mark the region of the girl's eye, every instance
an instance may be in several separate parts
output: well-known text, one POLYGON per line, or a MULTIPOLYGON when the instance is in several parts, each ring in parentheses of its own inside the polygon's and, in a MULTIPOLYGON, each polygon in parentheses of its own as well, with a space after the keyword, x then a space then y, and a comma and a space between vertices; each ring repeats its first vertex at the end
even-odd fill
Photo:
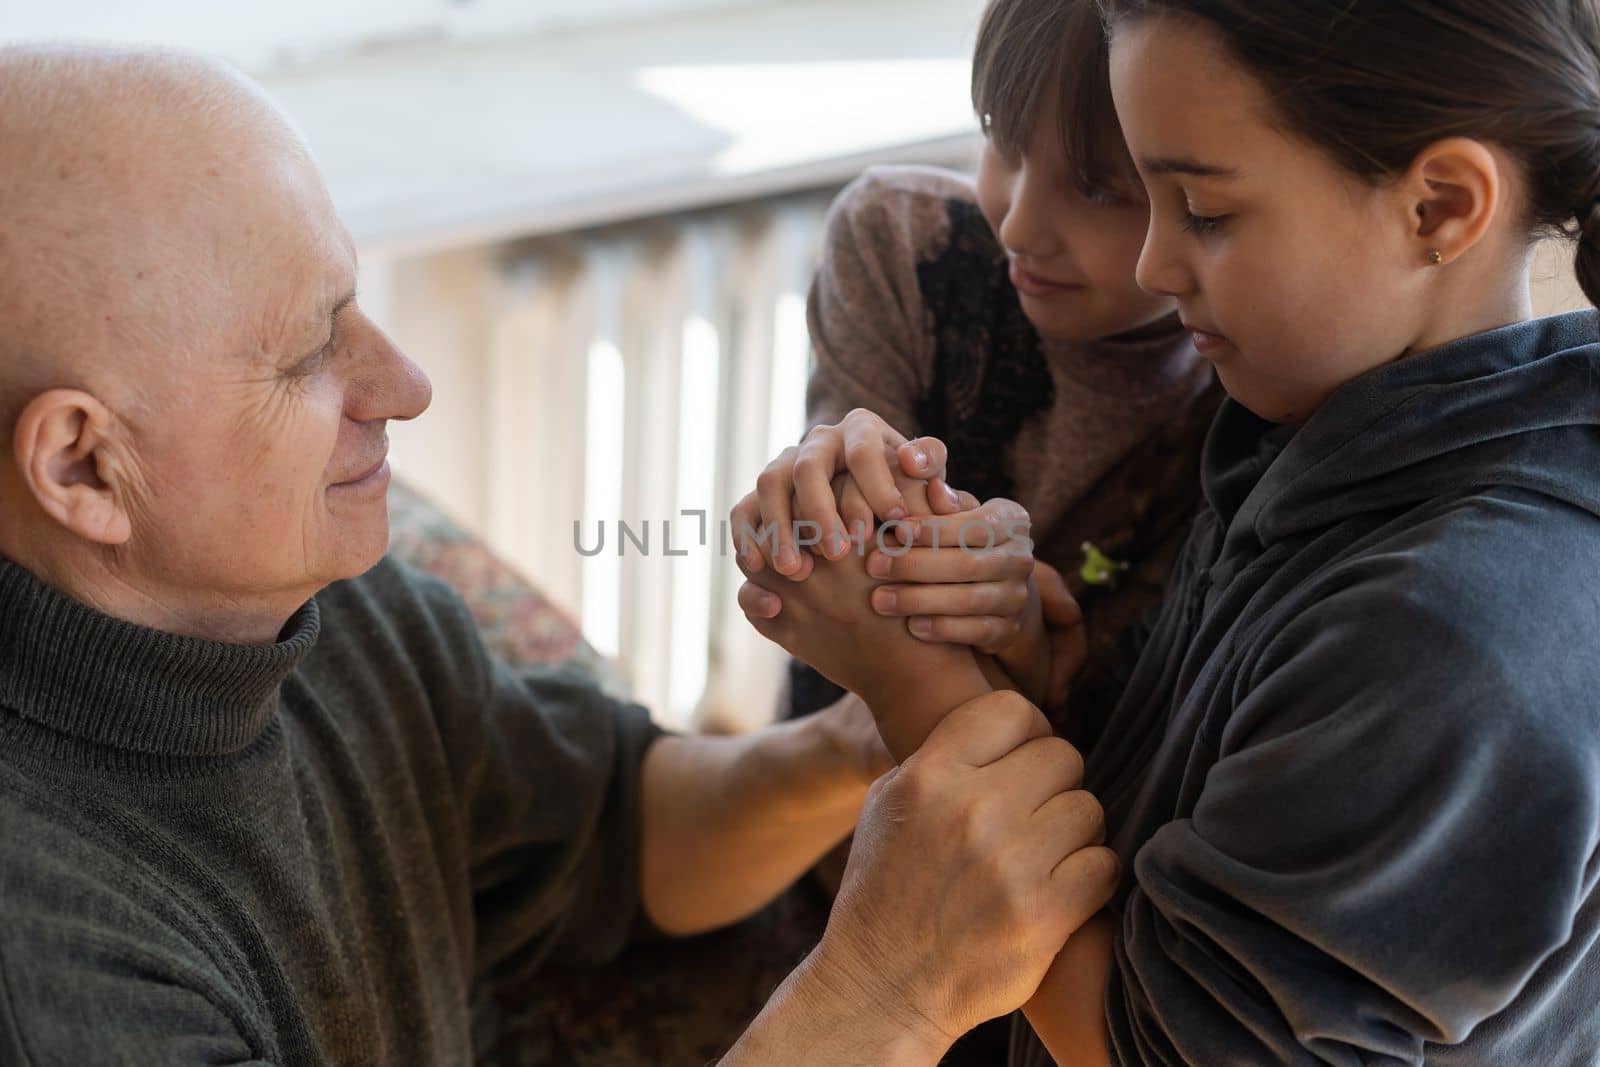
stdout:
POLYGON ((1200 216, 1190 212, 1186 212, 1182 221, 1183 230, 1203 237, 1216 234, 1228 219, 1227 215, 1213 216, 1200 216))

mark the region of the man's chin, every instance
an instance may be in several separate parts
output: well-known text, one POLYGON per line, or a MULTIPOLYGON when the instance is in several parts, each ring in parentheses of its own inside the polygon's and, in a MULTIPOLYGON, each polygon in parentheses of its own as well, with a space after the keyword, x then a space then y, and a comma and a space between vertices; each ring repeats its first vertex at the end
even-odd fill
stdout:
POLYGON ((329 582, 353 578, 365 573, 378 563, 388 551, 390 531, 386 501, 381 499, 367 506, 375 513, 354 521, 347 517, 333 525, 336 540, 328 549, 329 582))

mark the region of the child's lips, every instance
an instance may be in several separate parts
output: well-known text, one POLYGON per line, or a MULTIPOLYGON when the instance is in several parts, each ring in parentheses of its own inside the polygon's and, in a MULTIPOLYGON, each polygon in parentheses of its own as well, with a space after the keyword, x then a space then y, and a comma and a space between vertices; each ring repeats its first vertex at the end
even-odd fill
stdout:
POLYGON ((1026 270, 1013 261, 1010 267, 1010 280, 1019 291, 1030 296, 1051 296, 1083 288, 1081 285, 1058 282, 1036 275, 1026 270))
POLYGON ((1197 351, 1204 355, 1218 351, 1230 343, 1227 337, 1216 332, 1199 328, 1185 321, 1184 326, 1190 333, 1197 351))

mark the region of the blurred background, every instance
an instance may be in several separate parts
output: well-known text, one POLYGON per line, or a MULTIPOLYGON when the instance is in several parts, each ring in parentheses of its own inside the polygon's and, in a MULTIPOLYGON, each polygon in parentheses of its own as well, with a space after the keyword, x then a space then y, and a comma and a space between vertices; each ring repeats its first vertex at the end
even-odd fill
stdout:
MULTIPOLYGON (((264 83, 306 132, 361 252, 361 304, 434 379, 435 405, 420 421, 390 428, 394 471, 489 544, 577 619, 590 642, 618 663, 634 694, 670 726, 743 727, 769 719, 784 659, 747 627, 733 600, 740 576, 723 547, 722 520, 768 459, 801 436, 809 356, 803 308, 827 204, 841 186, 873 162, 921 162, 970 169, 979 146, 968 98, 969 55, 982 0, 281 0, 261 5, 192 0, 0 0, 0 41, 51 37, 184 44, 228 58, 264 83), (635 535, 619 556, 621 522, 635 535)), ((1541 262, 1540 309, 1577 305, 1562 256, 1541 262)))

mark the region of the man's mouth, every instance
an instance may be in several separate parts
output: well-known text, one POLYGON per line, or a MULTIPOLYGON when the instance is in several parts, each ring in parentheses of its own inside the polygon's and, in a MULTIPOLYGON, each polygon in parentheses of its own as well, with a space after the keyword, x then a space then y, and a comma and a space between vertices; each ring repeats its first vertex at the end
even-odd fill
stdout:
POLYGON ((355 487, 377 482, 388 474, 387 449, 375 463, 361 472, 348 479, 333 483, 333 487, 355 487))

